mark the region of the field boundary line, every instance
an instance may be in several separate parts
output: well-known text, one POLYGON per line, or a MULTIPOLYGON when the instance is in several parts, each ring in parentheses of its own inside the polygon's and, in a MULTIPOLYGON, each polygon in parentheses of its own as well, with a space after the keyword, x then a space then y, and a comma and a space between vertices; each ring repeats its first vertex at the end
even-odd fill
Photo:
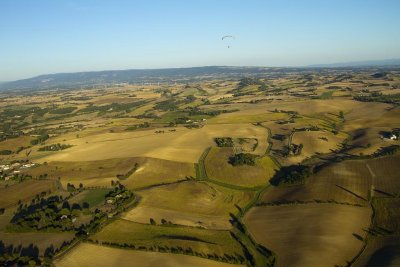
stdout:
POLYGON ((74 249, 77 248, 78 244, 83 240, 77 239, 73 244, 69 245, 66 249, 55 255, 54 256, 52 260, 58 259, 61 258, 70 252, 74 249))
POLYGON ((363 208, 367 207, 367 206, 355 203, 351 203, 334 201, 316 200, 312 200, 314 201, 300 201, 284 202, 280 203, 268 202, 260 202, 255 205, 255 206, 260 207, 280 206, 293 206, 298 205, 317 204, 333 204, 338 205, 351 206, 363 208))

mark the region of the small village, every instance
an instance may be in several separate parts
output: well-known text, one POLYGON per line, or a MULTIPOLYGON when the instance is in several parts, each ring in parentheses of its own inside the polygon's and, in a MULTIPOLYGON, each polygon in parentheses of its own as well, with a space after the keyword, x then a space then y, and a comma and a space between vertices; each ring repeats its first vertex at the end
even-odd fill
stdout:
POLYGON ((12 180, 18 178, 21 171, 38 166, 38 165, 39 164, 28 161, 23 163, 19 162, 15 162, 10 164, 1 164, 0 167, 0 180, 9 181, 7 180, 12 180))

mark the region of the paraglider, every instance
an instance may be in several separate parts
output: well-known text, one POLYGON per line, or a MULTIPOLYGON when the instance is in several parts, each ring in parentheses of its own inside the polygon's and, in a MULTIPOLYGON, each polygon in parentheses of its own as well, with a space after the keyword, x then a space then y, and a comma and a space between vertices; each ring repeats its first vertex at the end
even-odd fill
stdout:
POLYGON ((235 36, 231 35, 226 35, 222 37, 222 41, 228 42, 227 48, 230 48, 231 45, 230 44, 231 41, 235 39, 235 36))

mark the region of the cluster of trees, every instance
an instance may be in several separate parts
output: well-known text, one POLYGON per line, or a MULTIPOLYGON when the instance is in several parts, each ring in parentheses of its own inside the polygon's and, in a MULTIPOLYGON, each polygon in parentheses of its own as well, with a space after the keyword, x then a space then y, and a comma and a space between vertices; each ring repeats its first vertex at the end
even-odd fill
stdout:
POLYGON ((71 241, 64 241, 59 248, 56 248, 52 245, 51 245, 45 249, 44 253, 40 253, 39 249, 36 245, 32 244, 26 246, 18 245, 16 246, 12 244, 8 245, 4 244, 4 242, 0 240, 0 265, 3 266, 53 266, 52 261, 55 254, 61 251, 67 247, 73 242, 76 241, 74 237, 71 241))
POLYGON ((81 183, 79 184, 79 188, 76 188, 74 184, 68 183, 67 184, 67 191, 69 192, 73 192, 77 190, 82 190, 83 188, 83 184, 81 183))
MULTIPOLYGON (((318 126, 314 125, 313 126, 309 126, 300 128, 296 128, 292 131, 298 132, 303 131, 317 131, 321 130, 318 126)), ((336 124, 335 126, 331 125, 333 126, 331 127, 336 127, 336 124)))
POLYGON ((338 90, 343 88, 340 86, 333 85, 331 86, 327 86, 326 89, 338 90))
MULTIPOLYGON (((171 221, 167 221, 166 219, 162 218, 160 221, 162 225, 174 225, 171 221)), ((156 221, 152 218, 150 218, 149 221, 151 225, 157 225, 156 221)))
POLYGON ((134 130, 139 129, 149 128, 150 126, 149 122, 145 122, 137 125, 130 126, 125 129, 126 131, 130 131, 134 130))
POLYGON ((280 134, 275 134, 272 136, 272 140, 273 139, 281 141, 284 141, 287 137, 286 135, 280 134))
POLYGON ((114 103, 106 105, 98 106, 92 105, 92 104, 78 111, 78 113, 83 113, 100 112, 104 112, 108 111, 119 112, 124 111, 128 113, 129 112, 133 109, 146 103, 146 101, 135 101, 137 102, 129 103, 114 103))
POLYGON ((234 143, 233 145, 233 139, 230 137, 216 137, 218 138, 214 138, 214 140, 217 146, 220 147, 233 147, 234 143))
POLYGON ((313 174, 313 170, 311 166, 302 165, 298 164, 300 165, 283 166, 270 180, 271 184, 276 186, 284 184, 292 184, 303 183, 307 177, 311 176, 313 174))
POLYGON ((182 102, 173 99, 169 99, 157 103, 154 107, 154 109, 162 110, 163 111, 173 111, 177 109, 179 104, 182 102))
POLYGON ((282 156, 286 157, 292 155, 301 155, 302 150, 303 148, 303 144, 298 144, 300 145, 294 144, 289 145, 291 146, 285 146, 282 150, 282 156))
POLYGON ((391 135, 394 135, 398 140, 400 137, 400 128, 395 128, 390 131, 380 131, 379 133, 382 137, 387 139, 393 136, 391 135))
POLYGON ((398 145, 390 145, 392 146, 384 147, 380 148, 379 150, 373 153, 373 157, 377 157, 389 155, 392 155, 399 151, 400 151, 400 146, 398 145))
POLYGON ((42 143, 48 139, 49 139, 50 135, 49 137, 49 134, 45 133, 40 135, 35 139, 30 141, 31 145, 36 145, 42 143))
POLYGON ((383 95, 382 93, 378 92, 373 92, 368 95, 362 95, 354 96, 354 99, 358 101, 367 102, 381 102, 391 104, 400 104, 400 95, 399 93, 397 94, 383 95))
POLYGON ((35 106, 31 107, 13 108, 5 108, 1 114, 2 117, 9 118, 18 117, 22 119, 25 118, 30 115, 41 117, 48 112, 49 112, 50 109, 46 107, 42 108, 40 107, 35 106))
POLYGON ((46 261, 48 264, 49 262, 48 258, 42 261, 39 254, 39 248, 35 245, 31 244, 27 246, 20 246, 22 245, 15 246, 11 244, 6 246, 0 239, 0 264, 3 266, 45 266, 46 261))
POLYGON ((371 77, 379 79, 380 78, 384 78, 389 74, 386 72, 379 72, 372 74, 371 77))
POLYGON ((193 95, 189 95, 187 96, 186 96, 184 101, 186 102, 184 103, 190 104, 188 103, 194 102, 197 98, 193 95))
POLYGON ((141 119, 154 119, 161 118, 152 112, 154 111, 147 111, 143 114, 139 114, 141 115, 134 116, 134 118, 141 119))
POLYGON ((252 85, 258 85, 260 86, 260 90, 264 91, 267 90, 267 87, 265 83, 259 79, 255 78, 245 77, 247 78, 242 78, 239 82, 238 86, 236 90, 239 90, 247 86, 252 85))
MULTIPOLYGON (((14 226, 18 226, 24 228, 28 228, 38 230, 58 229, 63 231, 74 230, 74 225, 72 219, 81 215, 82 208, 79 204, 75 203, 71 205, 68 201, 63 199, 62 196, 52 196, 45 198, 33 199, 29 205, 20 205, 17 210, 11 221, 14 226)), ((89 206, 85 204, 85 208, 89 208, 89 206)))
POLYGON ((296 144, 292 144, 292 150, 291 152, 295 155, 301 155, 301 153, 303 148, 303 144, 299 144, 299 145, 296 144))
POLYGON ((296 116, 300 114, 296 111, 292 111, 288 110, 290 111, 282 110, 278 110, 276 107, 275 109, 270 111, 270 112, 277 113, 283 113, 288 114, 294 116, 296 116))
POLYGON ((177 124, 183 124, 187 123, 188 120, 190 120, 189 117, 178 117, 180 118, 175 118, 173 123, 176 125, 177 124))
POLYGON ((108 192, 105 196, 106 201, 109 200, 111 200, 113 204, 114 205, 118 207, 121 206, 126 203, 134 197, 134 194, 123 185, 119 183, 117 183, 117 186, 112 190, 108 192))
MULTIPOLYGON (((0 124, 0 132, 3 132, 1 133, 0 134, 0 141, 3 141, 9 139, 16 138, 23 135, 23 132, 19 130, 16 130, 10 127, 4 127, 5 125, 9 126, 11 124, 5 123, 7 124, 0 124)), ((1 121, 1 117, 0 119, 1 121)), ((21 124, 20 126, 22 126, 21 124)))
POLYGON ((257 157, 258 156, 253 154, 247 153, 238 153, 231 157, 230 156, 229 163, 233 165, 233 166, 248 165, 253 166, 255 165, 255 161, 257 157))
MULTIPOLYGON (((9 176, 11 180, 21 182, 23 181, 32 179, 32 175, 28 174, 20 173, 14 173, 10 176, 9 176)), ((3 178, 7 176, 7 173, 5 172, 0 172, 0 178, 3 178)), ((6 187, 8 186, 7 184, 6 187)))
POLYGON ((12 151, 10 150, 0 150, 0 155, 8 155, 12 154, 12 151))
POLYGON ((229 110, 202 110, 197 107, 189 107, 191 108, 187 108, 188 114, 190 116, 211 116, 211 117, 219 115, 219 114, 233 112, 229 110))
POLYGON ((73 146, 68 144, 64 144, 56 143, 58 144, 54 144, 45 146, 39 148, 38 151, 57 151, 66 149, 71 147, 73 146))
POLYGON ((60 108, 54 109, 49 111, 50 114, 55 114, 59 115, 64 114, 68 114, 72 112, 78 108, 76 107, 63 107, 65 108, 60 108))
POLYGON ((254 91, 250 92, 251 91, 242 90, 246 87, 252 85, 258 85, 258 89, 262 91, 266 91, 268 88, 266 84, 262 81, 260 79, 247 77, 241 79, 238 84, 237 87, 232 90, 228 91, 228 93, 232 93, 234 97, 236 97, 246 95, 254 94, 254 91))

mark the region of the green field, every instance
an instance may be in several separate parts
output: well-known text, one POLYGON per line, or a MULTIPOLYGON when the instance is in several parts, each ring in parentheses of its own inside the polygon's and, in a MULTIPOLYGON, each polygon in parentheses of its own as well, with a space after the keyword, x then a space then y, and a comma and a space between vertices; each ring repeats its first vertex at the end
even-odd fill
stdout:
POLYGON ((90 208, 95 207, 100 204, 104 203, 105 199, 105 195, 111 190, 109 189, 98 188, 96 189, 88 189, 71 198, 70 201, 72 203, 76 203, 81 205, 84 203, 88 203, 90 208))
POLYGON ((206 230, 197 228, 167 225, 157 225, 141 224, 123 220, 116 220, 103 229, 92 237, 93 240, 102 243, 110 242, 124 245, 126 243, 138 247, 142 246, 148 249, 151 247, 181 247, 184 249, 190 249, 201 254, 211 254, 215 253, 220 256, 225 254, 233 255, 237 254, 241 255, 242 253, 240 246, 232 237, 228 231, 224 231, 206 230))
POLYGON ((277 167, 274 162, 267 156, 258 159, 255 166, 232 166, 229 162, 230 157, 234 156, 234 152, 232 148, 212 148, 209 152, 204 162, 207 175, 209 179, 216 180, 228 184, 250 187, 261 186, 267 184, 269 180, 273 175, 277 167))

